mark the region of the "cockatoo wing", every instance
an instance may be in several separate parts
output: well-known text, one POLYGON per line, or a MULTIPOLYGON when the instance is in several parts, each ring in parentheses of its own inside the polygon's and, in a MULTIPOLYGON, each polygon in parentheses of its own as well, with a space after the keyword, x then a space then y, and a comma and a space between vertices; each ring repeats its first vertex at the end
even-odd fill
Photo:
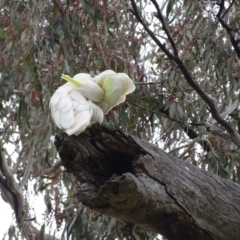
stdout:
POLYGON ((84 131, 85 131, 86 128, 90 126, 94 123, 102 123, 103 119, 103 111, 96 105, 91 101, 86 99, 78 93, 71 95, 71 96, 73 103, 73 107, 74 111, 75 121, 72 127, 71 128, 66 130, 66 131, 68 135, 73 135, 71 134, 77 135, 84 131), (81 102, 80 99, 80 95, 81 97, 81 102))
POLYGON ((61 87, 55 92, 50 101, 50 107, 53 119, 56 124, 60 129, 64 129, 68 135, 73 135, 73 134, 77 135, 84 131, 90 125, 97 122, 101 123, 103 119, 103 113, 101 109, 93 103, 85 98, 85 97, 81 95, 81 91, 73 86, 70 82, 61 87))
POLYGON ((92 116, 90 121, 90 125, 92 125, 94 123, 102 123, 104 117, 103 116, 103 112, 101 108, 94 103, 90 101, 89 102, 89 103, 93 111, 92 112, 92 116))
POLYGON ((49 107, 50 107, 52 117, 54 121, 58 128, 63 129, 67 129, 71 127, 75 121, 74 116, 73 108, 71 99, 68 93, 72 87, 67 84, 65 84, 56 90, 56 91, 53 95, 50 101, 49 107))
POLYGON ((101 86, 105 93, 103 101, 98 104, 102 109, 104 113, 105 114, 115 106, 125 101, 126 97, 126 95, 134 91, 135 90, 135 86, 132 80, 124 73, 115 73, 115 72, 111 70, 107 70, 96 76, 96 77, 92 79, 101 86))
POLYGON ((70 98, 72 102, 72 108, 74 116, 74 122, 70 128, 66 129, 66 133, 69 135, 77 135, 84 131, 89 125, 90 127, 91 116, 92 118, 93 111, 90 105, 88 100, 83 96, 75 89, 72 89, 69 93, 70 98))

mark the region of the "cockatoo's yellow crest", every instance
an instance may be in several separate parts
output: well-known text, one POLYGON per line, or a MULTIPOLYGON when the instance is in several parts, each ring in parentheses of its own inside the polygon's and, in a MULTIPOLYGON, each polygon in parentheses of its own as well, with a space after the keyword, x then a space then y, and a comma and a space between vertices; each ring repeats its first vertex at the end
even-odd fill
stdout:
POLYGON ((104 96, 104 92, 102 88, 96 83, 95 83, 90 75, 85 73, 80 73, 71 78, 70 76, 63 74, 62 73, 61 78, 67 81, 74 87, 78 89, 85 98, 94 102, 100 102, 103 100, 104 96))
POLYGON ((62 73, 61 78, 66 81, 67 81, 73 85, 73 86, 77 88, 78 86, 79 88, 79 83, 74 79, 67 75, 63 74, 62 73))

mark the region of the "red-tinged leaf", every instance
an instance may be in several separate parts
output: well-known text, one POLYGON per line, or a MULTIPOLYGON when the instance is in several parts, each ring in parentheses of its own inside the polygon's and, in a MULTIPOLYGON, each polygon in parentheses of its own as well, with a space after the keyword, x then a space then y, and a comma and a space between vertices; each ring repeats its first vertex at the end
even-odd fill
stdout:
POLYGON ((32 89, 30 93, 30 98, 32 101, 36 101, 38 98, 38 92, 34 89, 32 89))

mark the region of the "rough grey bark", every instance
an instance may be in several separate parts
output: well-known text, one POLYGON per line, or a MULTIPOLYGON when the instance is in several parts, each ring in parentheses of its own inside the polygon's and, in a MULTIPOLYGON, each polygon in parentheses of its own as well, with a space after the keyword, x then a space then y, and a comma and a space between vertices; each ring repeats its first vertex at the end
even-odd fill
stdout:
POLYGON ((56 137, 55 143, 65 168, 76 177, 80 185, 77 195, 78 199, 85 205, 102 213, 128 223, 135 224, 161 234, 168 239, 174 239, 195 240, 222 239, 235 240, 240 239, 240 187, 235 183, 222 179, 217 176, 171 156, 158 148, 133 136, 128 135, 118 130, 112 130, 95 125, 80 135, 70 137, 65 134, 56 137))

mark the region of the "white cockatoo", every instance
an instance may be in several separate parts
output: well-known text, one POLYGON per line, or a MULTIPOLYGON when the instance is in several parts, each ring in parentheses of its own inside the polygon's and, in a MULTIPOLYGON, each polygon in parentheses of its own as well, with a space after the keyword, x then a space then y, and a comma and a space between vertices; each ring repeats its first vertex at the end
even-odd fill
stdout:
POLYGON ((88 99, 94 102, 101 102, 104 97, 104 92, 102 88, 97 84, 95 83, 90 75, 85 73, 80 73, 78 74, 77 74, 72 78, 67 75, 62 74, 62 79, 63 79, 69 82, 73 87, 77 88, 82 95, 88 99))
POLYGON ((104 94, 103 90, 94 82, 89 74, 81 73, 76 75, 72 78, 66 75, 62 75, 62 78, 69 82, 58 88, 51 98, 50 103, 51 114, 54 121, 58 128, 65 130, 68 135, 77 135, 84 131, 87 127, 94 123, 101 123, 103 120, 103 110, 93 102, 100 102, 103 100, 104 94))
POLYGON ((101 123, 103 120, 103 114, 107 114, 113 107, 125 101, 127 93, 129 94, 135 90, 135 86, 132 80, 124 73, 116 73, 111 70, 107 70, 92 78, 89 74, 83 73, 79 73, 72 78, 67 75, 62 75, 62 78, 69 82, 58 88, 51 98, 50 103, 51 114, 54 121, 58 128, 65 130, 68 135, 77 135, 84 131, 89 126, 94 123, 101 123))
POLYGON ((93 81, 97 83, 103 90, 104 92, 104 96, 103 100, 99 103, 96 104, 103 110, 104 114, 106 114, 114 107, 118 105, 126 100, 126 95, 130 94, 131 93, 135 90, 135 86, 132 80, 129 78, 127 74, 123 73, 115 73, 114 71, 110 70, 106 70, 93 78, 93 81))

